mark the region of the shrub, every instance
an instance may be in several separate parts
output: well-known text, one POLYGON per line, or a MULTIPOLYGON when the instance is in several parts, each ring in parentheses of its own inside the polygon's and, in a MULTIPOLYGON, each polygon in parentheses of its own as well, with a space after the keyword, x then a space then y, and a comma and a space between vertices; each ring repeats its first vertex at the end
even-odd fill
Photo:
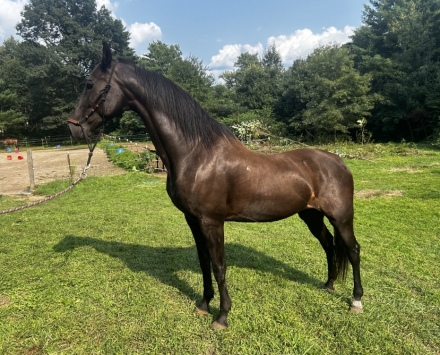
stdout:
POLYGON ((148 151, 137 153, 131 151, 125 148, 121 145, 117 145, 113 142, 108 140, 102 140, 99 145, 105 152, 112 163, 126 170, 137 171, 145 171, 148 173, 155 171, 151 164, 155 158, 155 154, 148 151))

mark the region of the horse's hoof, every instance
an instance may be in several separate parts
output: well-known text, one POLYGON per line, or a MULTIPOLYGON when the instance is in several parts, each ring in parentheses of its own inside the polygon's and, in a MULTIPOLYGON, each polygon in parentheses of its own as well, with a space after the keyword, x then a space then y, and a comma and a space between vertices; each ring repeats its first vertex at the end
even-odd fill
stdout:
POLYGON ((363 308, 359 307, 350 306, 350 312, 355 313, 363 313, 363 308))
POLYGON ((354 313, 363 313, 363 307, 361 301, 359 301, 353 300, 350 306, 350 311, 354 313))
POLYGON ((217 330, 222 330, 227 329, 228 326, 224 324, 222 324, 216 321, 214 321, 211 326, 212 329, 217 330))
POLYGON ((323 285, 322 289, 330 293, 333 293, 335 291, 334 287, 330 287, 326 285, 323 285))
POLYGON ((194 312, 196 314, 201 316, 205 316, 209 314, 209 312, 205 310, 201 309, 197 307, 195 307, 194 312))

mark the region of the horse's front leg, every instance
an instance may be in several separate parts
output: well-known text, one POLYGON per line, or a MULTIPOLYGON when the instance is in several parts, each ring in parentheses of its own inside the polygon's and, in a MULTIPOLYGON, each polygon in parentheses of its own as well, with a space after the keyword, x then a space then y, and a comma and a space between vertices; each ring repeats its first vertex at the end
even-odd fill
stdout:
POLYGON ((211 264, 211 260, 206 240, 201 230, 199 222, 197 219, 189 215, 185 215, 186 220, 191 230, 196 244, 199 260, 200 266, 202 271, 203 279, 203 297, 201 301, 196 305, 195 312, 202 315, 205 315, 209 313, 209 303, 212 299, 214 295, 213 284, 212 286, 211 264))
POLYGON ((224 221, 220 221, 206 218, 202 218, 200 224, 201 230, 206 239, 207 244, 211 259, 212 266, 215 278, 217 282, 220 296, 220 312, 216 319, 212 324, 212 329, 224 329, 228 327, 227 319, 228 313, 231 308, 231 300, 228 293, 226 283, 226 267, 224 247, 224 221))

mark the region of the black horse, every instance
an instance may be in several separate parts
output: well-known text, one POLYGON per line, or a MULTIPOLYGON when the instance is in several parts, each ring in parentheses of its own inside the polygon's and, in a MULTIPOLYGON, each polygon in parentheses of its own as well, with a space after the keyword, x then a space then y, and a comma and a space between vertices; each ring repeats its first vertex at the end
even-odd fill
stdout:
POLYGON ((183 212, 194 237, 203 276, 203 299, 197 304, 196 311, 202 314, 209 313, 209 303, 214 295, 211 272, 211 265, 220 295, 220 312, 213 324, 213 329, 227 328, 227 317, 231 304, 226 284, 226 267, 224 249, 224 221, 253 222, 274 221, 298 214, 321 244, 326 253, 328 265, 328 278, 324 287, 331 291, 339 273, 345 274, 348 262, 352 265, 354 282, 353 299, 350 307, 353 311, 362 312, 361 298, 363 294, 360 275, 360 247, 355 238, 353 228, 353 178, 348 168, 338 156, 321 150, 300 149, 273 155, 260 154, 249 150, 225 127, 212 118, 181 88, 162 76, 138 66, 126 59, 112 60, 111 48, 105 43, 101 63, 94 68, 88 80, 79 102, 68 122, 73 137, 79 139, 90 139, 93 131, 102 125, 105 119, 114 117, 127 110, 134 110, 142 119, 150 135, 158 154, 167 168, 167 192, 175 206, 183 212), (334 238, 324 223, 325 216, 334 228, 334 238))

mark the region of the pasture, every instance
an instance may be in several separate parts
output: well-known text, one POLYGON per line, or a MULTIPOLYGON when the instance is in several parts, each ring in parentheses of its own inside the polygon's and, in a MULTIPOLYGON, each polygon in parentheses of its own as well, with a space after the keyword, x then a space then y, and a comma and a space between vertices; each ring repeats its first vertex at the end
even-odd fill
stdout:
MULTIPOLYGON (((0 354, 363 354, 440 354, 440 151, 430 149, 379 155, 375 147, 367 160, 353 159, 345 160, 355 178, 355 232, 361 247, 361 271, 364 290, 364 314, 348 313, 352 287, 351 271, 345 282, 337 280, 334 294, 319 289, 326 278, 325 252, 297 216, 274 223, 225 223, 227 278, 232 304, 228 330, 211 331, 210 324, 218 312, 218 292, 211 305, 212 315, 203 317, 192 314, 196 301, 201 298, 202 280, 193 239, 182 214, 173 206, 165 192, 165 178, 141 173, 87 178, 67 194, 33 208, 0 216, 0 354)), ((66 181, 56 181, 39 187, 37 192, 43 195, 55 193, 68 185, 66 181)), ((24 200, 1 196, 0 210, 20 205, 24 200)))

